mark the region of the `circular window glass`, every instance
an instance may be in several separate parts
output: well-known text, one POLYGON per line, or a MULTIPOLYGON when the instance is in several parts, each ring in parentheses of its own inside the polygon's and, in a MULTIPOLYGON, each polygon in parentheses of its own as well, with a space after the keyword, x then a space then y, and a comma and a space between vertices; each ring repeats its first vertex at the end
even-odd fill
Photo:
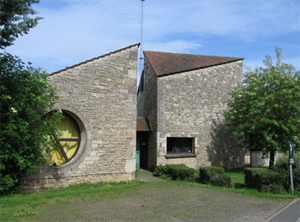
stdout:
POLYGON ((73 118, 69 115, 65 113, 63 113, 64 118, 62 120, 60 124, 60 128, 61 130, 60 135, 61 135, 60 139, 57 139, 57 147, 53 148, 49 147, 48 151, 47 152, 43 152, 43 157, 45 158, 46 162, 49 166, 58 166, 66 163, 70 161, 76 154, 78 150, 80 143, 80 133, 79 128, 77 124, 73 118))

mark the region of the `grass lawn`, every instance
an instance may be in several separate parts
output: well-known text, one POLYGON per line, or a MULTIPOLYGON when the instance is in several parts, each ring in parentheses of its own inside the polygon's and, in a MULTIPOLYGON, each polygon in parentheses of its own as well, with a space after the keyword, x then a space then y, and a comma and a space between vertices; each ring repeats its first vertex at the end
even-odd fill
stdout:
POLYGON ((225 175, 230 176, 231 178, 232 184, 239 183, 244 184, 245 181, 244 176, 244 168, 235 168, 237 169, 232 169, 226 170, 225 175))
POLYGON ((73 202, 73 199, 84 200, 90 200, 89 203, 92 201, 97 201, 97 197, 112 199, 116 198, 121 195, 128 192, 133 192, 141 187, 144 183, 136 182, 123 182, 119 183, 109 183, 87 184, 82 184, 78 185, 70 186, 66 188, 61 188, 45 190, 37 192, 38 191, 30 191, 19 194, 13 194, 8 196, 4 196, 0 198, 0 221, 26 221, 23 219, 29 218, 32 216, 41 214, 48 206, 52 206, 58 204, 62 207, 67 206, 73 202))

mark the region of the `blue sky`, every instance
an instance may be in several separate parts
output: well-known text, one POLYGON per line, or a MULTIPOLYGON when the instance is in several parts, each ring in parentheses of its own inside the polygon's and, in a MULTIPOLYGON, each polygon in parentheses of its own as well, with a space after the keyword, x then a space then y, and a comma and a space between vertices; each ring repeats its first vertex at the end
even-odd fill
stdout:
MULTIPOLYGON (((262 61, 268 53, 276 62, 275 47, 282 48, 283 62, 292 64, 300 71, 300 0, 145 0, 143 4, 144 11, 143 22, 143 50, 171 52, 237 57, 245 57, 244 63, 252 68, 263 65, 262 61)), ((17 55, 24 61, 32 62, 34 67, 41 67, 50 73, 97 56, 140 42, 141 31, 141 0, 40 0, 39 4, 32 4, 33 8, 39 12, 38 16, 44 17, 35 28, 31 29, 28 35, 21 36, 14 42, 14 46, 5 48, 9 53, 17 55)))

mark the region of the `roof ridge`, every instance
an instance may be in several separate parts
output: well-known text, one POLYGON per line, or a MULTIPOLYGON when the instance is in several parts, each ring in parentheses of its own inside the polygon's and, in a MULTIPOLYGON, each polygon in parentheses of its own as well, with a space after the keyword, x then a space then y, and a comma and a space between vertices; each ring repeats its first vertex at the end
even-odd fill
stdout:
POLYGON ((140 44, 138 41, 137 43, 127 46, 105 54, 95 57, 92 58, 88 60, 82 61, 84 62, 77 63, 73 65, 57 71, 53 72, 47 75, 49 76, 59 73, 63 71, 65 71, 69 69, 74 68, 83 64, 85 64, 92 61, 108 56, 116 53, 119 52, 123 51, 136 46, 139 46, 140 44))

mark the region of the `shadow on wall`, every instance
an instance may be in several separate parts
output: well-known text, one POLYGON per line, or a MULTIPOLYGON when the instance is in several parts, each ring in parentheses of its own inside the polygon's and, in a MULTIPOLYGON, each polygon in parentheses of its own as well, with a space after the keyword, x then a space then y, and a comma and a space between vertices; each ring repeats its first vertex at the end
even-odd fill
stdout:
POLYGON ((227 169, 242 167, 244 166, 244 155, 245 149, 238 147, 237 138, 230 131, 226 129, 226 124, 225 120, 221 122, 214 120, 211 127, 211 133, 210 131, 211 141, 207 148, 208 160, 210 161, 212 166, 219 166, 223 167, 227 169))

